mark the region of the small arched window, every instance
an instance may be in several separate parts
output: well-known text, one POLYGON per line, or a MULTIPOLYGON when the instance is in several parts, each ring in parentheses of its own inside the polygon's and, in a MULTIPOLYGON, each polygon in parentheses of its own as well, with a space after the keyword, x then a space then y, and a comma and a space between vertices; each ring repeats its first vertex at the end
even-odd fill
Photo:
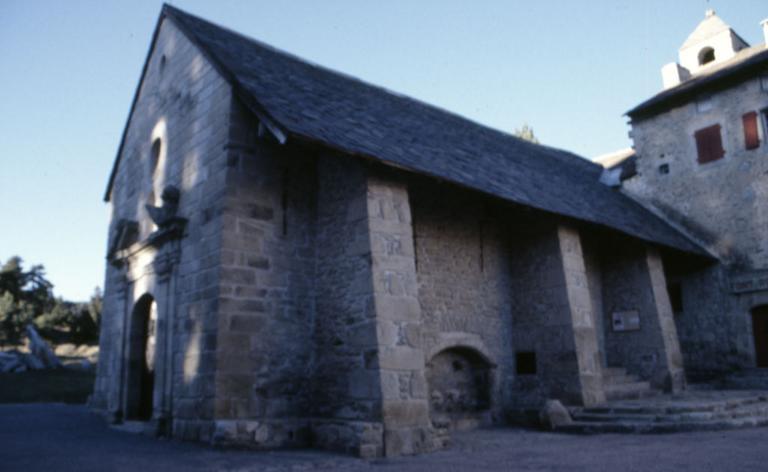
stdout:
POLYGON ((160 138, 156 138, 153 142, 150 157, 150 175, 154 177, 158 167, 162 145, 160 138))
POLYGON ((715 59, 715 52, 713 48, 709 47, 704 47, 699 53, 698 57, 699 61, 699 65, 702 66, 714 61, 715 59))

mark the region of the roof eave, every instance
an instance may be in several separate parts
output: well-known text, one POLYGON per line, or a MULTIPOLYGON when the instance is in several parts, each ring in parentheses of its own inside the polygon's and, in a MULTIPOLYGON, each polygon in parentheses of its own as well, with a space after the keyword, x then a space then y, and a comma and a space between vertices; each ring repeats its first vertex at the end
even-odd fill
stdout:
POLYGON ((103 199, 106 203, 110 201, 113 186, 120 160, 124 147, 131 121, 138 99, 140 91, 143 85, 150 58, 154 51, 161 24, 165 16, 165 8, 163 8, 158 18, 143 66, 138 84, 135 90, 129 111, 111 171, 103 199))
MULTIPOLYGON (((659 219, 673 231, 678 234, 688 243, 688 248, 681 244, 675 245, 670 242, 663 242, 645 237, 599 222, 586 219, 563 213, 557 213, 529 202, 522 202, 502 197, 494 193, 478 187, 448 179, 437 174, 395 163, 377 156, 362 153, 345 148, 335 143, 318 139, 298 133, 291 133, 291 138, 297 141, 301 141, 311 144, 318 145, 339 153, 360 158, 367 161, 387 166, 392 168, 449 183, 468 190, 481 193, 503 201, 553 215, 566 218, 586 224, 604 228, 621 233, 628 237, 671 250, 714 260, 718 259, 709 250, 687 234, 670 225, 668 221, 653 212, 649 212, 653 216, 659 219)), ((646 208, 634 200, 625 196, 631 203, 646 208)))

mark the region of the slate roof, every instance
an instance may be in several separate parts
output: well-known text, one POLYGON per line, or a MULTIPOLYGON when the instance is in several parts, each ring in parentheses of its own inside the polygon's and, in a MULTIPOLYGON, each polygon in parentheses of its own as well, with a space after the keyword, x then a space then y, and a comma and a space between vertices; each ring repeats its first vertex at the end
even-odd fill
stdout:
POLYGON ((702 95, 725 89, 746 80, 768 72, 768 48, 762 44, 740 50, 733 58, 705 70, 676 86, 661 92, 625 113, 634 120, 639 120, 650 117, 686 103, 702 95))
POLYGON ((165 4, 162 14, 170 18, 203 52, 252 111, 278 128, 289 139, 310 140, 353 155, 364 156, 402 169, 452 182, 515 203, 611 228, 644 240, 691 253, 707 254, 701 247, 629 198, 599 183, 601 167, 568 152, 533 144, 429 105, 308 62, 169 6, 165 4))

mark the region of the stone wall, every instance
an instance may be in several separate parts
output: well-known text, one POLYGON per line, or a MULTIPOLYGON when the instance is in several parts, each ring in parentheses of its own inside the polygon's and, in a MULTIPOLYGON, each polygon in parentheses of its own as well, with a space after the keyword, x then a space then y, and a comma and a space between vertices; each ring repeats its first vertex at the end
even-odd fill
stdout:
POLYGON ((569 403, 579 404, 584 402, 578 364, 578 360, 559 237, 556 225, 551 222, 541 222, 537 224, 521 224, 514 237, 514 251, 511 256, 513 273, 525 275, 512 278, 512 335, 514 347, 517 353, 530 353, 534 358, 533 371, 522 372, 516 377, 513 390, 515 407, 538 407, 547 398, 556 398, 569 403))
POLYGON ((564 323, 557 330, 567 334, 570 329, 574 338, 574 344, 576 351, 576 371, 580 384, 580 401, 587 406, 602 403, 605 399, 602 371, 602 358, 600 340, 597 330, 604 325, 596 321, 600 314, 593 303, 595 293, 589 286, 590 275, 585 261, 581 231, 573 226, 561 223, 557 229, 557 236, 560 248, 565 292, 568 304, 565 311, 550 318, 551 323, 557 315, 557 324, 564 323))
POLYGON ((606 345, 606 336, 607 330, 611 329, 611 321, 608 314, 604 308, 603 299, 603 271, 601 258, 604 250, 599 238, 587 231, 583 240, 582 248, 589 292, 594 315, 595 327, 600 358, 601 365, 606 368, 608 364, 606 345))
MULTIPOLYGON (((155 390, 162 392, 162 401, 155 407, 172 409, 174 419, 173 434, 184 438, 203 439, 210 437, 213 403, 221 221, 220 217, 227 167, 226 150, 231 94, 230 87, 204 59, 201 53, 169 21, 164 21, 150 56, 134 109, 130 117, 110 199, 112 211, 109 235, 112 239, 118 220, 125 219, 139 222, 139 240, 145 240, 153 228, 144 207, 148 203, 160 205, 159 196, 164 185, 173 184, 181 190, 179 215, 188 219, 187 233, 176 252, 180 257, 159 276, 156 257, 150 250, 139 251, 123 267, 107 266, 101 338, 102 360, 99 365, 92 405, 117 417, 122 414, 122 371, 126 322, 135 301, 145 292, 152 293, 158 301, 159 331, 163 331, 158 348, 173 352, 173 380, 155 390), (160 139, 160 152, 153 156, 153 141, 160 139), (172 329, 170 337, 166 325, 172 329)), ((167 411, 156 411, 156 416, 169 415, 167 411)))
POLYGON ((423 316, 420 305, 413 242, 412 213, 406 183, 393 173, 379 171, 371 174, 368 179, 367 209, 371 246, 371 266, 376 314, 376 327, 378 343, 378 366, 381 379, 385 455, 411 454, 430 451, 443 446, 434 434, 429 416, 425 367, 423 316))
MULTIPOLYGON (((764 236, 768 223, 768 210, 764 203, 768 197, 768 152, 763 117, 759 115, 760 147, 746 151, 742 115, 752 111, 758 112, 768 106, 768 93, 762 89, 759 76, 699 99, 708 99, 712 107, 707 111, 700 111, 695 100, 656 116, 632 122, 632 135, 638 156, 637 165, 639 175, 625 182, 623 190, 643 204, 654 208, 708 246, 722 261, 723 267, 697 268, 676 272, 675 276, 683 287, 684 311, 675 317, 687 365, 695 375, 706 379, 706 373, 754 366, 754 351, 752 343, 749 294, 732 295, 729 278, 736 273, 757 273, 768 268, 768 239, 764 236), (725 156, 719 160, 705 164, 698 164, 694 132, 715 123, 720 125, 725 156), (662 165, 668 166, 668 173, 659 172, 662 165)), ((760 290, 751 293, 768 293, 760 290)))
POLYGON ((625 182, 624 191, 646 204, 652 205, 706 243, 729 263, 754 268, 768 268, 768 239, 763 236, 768 225, 768 210, 763 203, 768 197, 768 147, 760 118, 761 144, 756 150, 745 150, 742 114, 768 107, 768 94, 761 89, 759 76, 710 96, 711 107, 710 111, 698 112, 695 100, 651 118, 633 121, 631 134, 638 157, 637 164, 639 175, 625 182), (715 123, 720 125, 725 156, 719 160, 704 164, 698 164, 694 132, 715 123), (668 166, 669 173, 663 174, 658 168, 663 165, 668 166))
POLYGON ((605 251, 602 256, 602 290, 606 321, 605 348, 608 366, 626 368, 628 372, 651 382, 654 387, 670 391, 683 389, 685 384, 682 360, 660 256, 642 245, 631 241, 622 241, 621 245, 605 251), (626 312, 638 320, 638 325, 634 328, 627 323, 622 330, 615 326, 613 315, 626 312))
POLYGON ((315 326, 315 352, 312 391, 315 441, 321 447, 366 455, 382 455, 383 435, 381 403, 382 397, 381 377, 378 370, 378 347, 376 313, 371 266, 371 242, 368 223, 368 187, 366 170, 360 163, 329 154, 321 156, 318 162, 317 247, 317 292, 315 326))
POLYGON ((413 214, 419 301, 422 309, 424 348, 429 362, 446 349, 459 347, 475 351, 494 367, 490 373, 490 403, 484 410, 501 422, 503 410, 511 404, 510 394, 514 376, 514 357, 512 341, 510 242, 506 222, 512 215, 490 199, 446 185, 420 178, 410 185, 411 201, 413 214))
POLYGON ((245 444, 251 447, 269 447, 308 444, 309 397, 315 301, 315 227, 316 183, 314 155, 299 146, 281 145, 263 128, 239 102, 235 102, 231 112, 227 165, 226 192, 222 209, 221 266, 218 311, 215 392, 216 441, 245 444))
POLYGON ((674 315, 686 369, 690 379, 695 381, 711 379, 740 368, 752 367, 754 363, 754 348, 751 328, 750 309, 765 303, 768 297, 765 291, 757 291, 740 294, 731 293, 729 270, 722 264, 711 264, 706 266, 686 270, 682 273, 675 271, 670 275, 670 280, 680 284, 682 295, 682 310, 674 315))

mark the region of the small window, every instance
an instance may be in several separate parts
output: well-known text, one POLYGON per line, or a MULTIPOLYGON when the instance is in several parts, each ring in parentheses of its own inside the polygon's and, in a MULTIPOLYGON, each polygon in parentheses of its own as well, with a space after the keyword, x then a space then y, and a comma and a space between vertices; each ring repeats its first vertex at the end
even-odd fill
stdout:
POLYGON ((522 375, 535 375, 537 371, 536 353, 527 351, 521 351, 516 353, 516 370, 517 374, 522 375))
POLYGON ((698 158, 698 163, 703 164, 708 163, 722 158, 725 154, 722 144, 720 125, 714 125, 696 131, 694 135, 696 143, 698 158))
POLYGON ((768 92, 768 75, 764 75, 760 78, 761 90, 766 91, 768 92))
POLYGON ((709 97, 705 97, 696 101, 696 106, 697 112, 701 113, 710 111, 713 107, 711 98, 709 97))
POLYGON ((768 109, 763 109, 759 111, 760 118, 762 121, 763 134, 768 136, 768 109))
POLYGON ((742 119, 743 123, 745 144, 745 149, 750 150, 758 148, 760 143, 757 120, 757 113, 753 111, 743 115, 742 119))
POLYGON ((677 314, 682 313, 684 309, 682 291, 682 287, 681 283, 677 282, 669 283, 667 287, 671 306, 674 313, 677 314))
POLYGON ((153 177, 157 170, 160 158, 162 144, 160 138, 158 138, 153 141, 151 150, 150 163, 150 172, 153 177))
POLYGON ((713 48, 709 47, 704 47, 699 53, 698 57, 699 61, 699 65, 702 66, 712 62, 715 60, 715 52, 713 48))
POLYGON ((669 174, 669 164, 663 164, 658 167, 658 173, 662 175, 666 175, 669 174))

